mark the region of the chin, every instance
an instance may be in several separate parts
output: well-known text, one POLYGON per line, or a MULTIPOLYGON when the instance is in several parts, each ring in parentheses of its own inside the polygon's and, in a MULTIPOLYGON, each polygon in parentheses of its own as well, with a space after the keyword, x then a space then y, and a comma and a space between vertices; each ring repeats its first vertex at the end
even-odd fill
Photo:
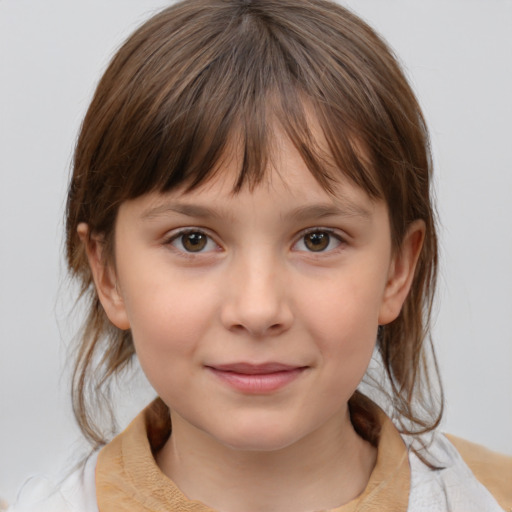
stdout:
POLYGON ((270 452, 278 451, 286 448, 298 441, 301 437, 296 430, 288 429, 282 424, 278 425, 264 425, 263 422, 252 422, 252 425, 238 425, 232 424, 229 432, 224 432, 216 434, 210 433, 217 441, 231 449, 239 451, 270 452))

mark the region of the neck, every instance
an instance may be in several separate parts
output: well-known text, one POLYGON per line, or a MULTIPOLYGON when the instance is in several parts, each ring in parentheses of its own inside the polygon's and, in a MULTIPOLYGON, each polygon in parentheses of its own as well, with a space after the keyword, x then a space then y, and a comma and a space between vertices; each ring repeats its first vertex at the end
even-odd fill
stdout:
POLYGON ((177 415, 172 414, 173 433, 157 456, 157 462, 164 474, 171 478, 188 498, 200 501, 215 509, 225 512, 261 512, 308 511, 338 507, 357 497, 365 488, 376 460, 376 449, 357 435, 352 426, 347 409, 307 436, 287 447, 272 451, 246 451, 234 449, 219 443, 207 434, 193 427, 177 415))

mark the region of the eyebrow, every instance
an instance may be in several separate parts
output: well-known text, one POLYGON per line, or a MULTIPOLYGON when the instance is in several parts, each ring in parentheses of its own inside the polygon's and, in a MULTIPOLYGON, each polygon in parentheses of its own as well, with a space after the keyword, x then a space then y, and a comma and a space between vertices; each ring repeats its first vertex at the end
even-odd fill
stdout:
POLYGON ((304 221, 310 219, 319 219, 336 216, 343 217, 359 217, 365 219, 370 218, 371 214, 370 210, 360 205, 348 200, 344 200, 342 205, 328 204, 315 204, 298 207, 286 214, 286 216, 300 221, 304 221))
MULTIPOLYGON (((371 214, 370 210, 361 205, 357 204, 352 201, 345 199, 342 205, 338 205, 327 203, 312 204, 295 208, 283 216, 284 219, 291 219, 302 221, 338 216, 343 217, 359 217, 365 219, 369 218, 371 214)), ((175 213, 186 216, 195 218, 218 219, 225 216, 222 211, 205 206, 183 203, 174 202, 161 204, 148 208, 142 212, 141 218, 151 220, 170 213, 175 213)))
POLYGON ((204 206, 182 203, 165 203, 152 207, 148 208, 142 212, 141 217, 150 220, 161 216, 171 212, 191 217, 200 218, 217 218, 221 216, 217 211, 211 208, 204 206))

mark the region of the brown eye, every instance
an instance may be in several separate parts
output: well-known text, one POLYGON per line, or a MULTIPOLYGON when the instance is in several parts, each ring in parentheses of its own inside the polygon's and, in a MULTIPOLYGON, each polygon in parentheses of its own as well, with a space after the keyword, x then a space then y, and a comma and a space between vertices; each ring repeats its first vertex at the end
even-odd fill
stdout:
POLYGON ((329 246, 331 237, 329 233, 321 231, 317 231, 309 233, 304 236, 304 243, 307 249, 313 252, 320 252, 325 250, 329 246))
POLYGON ((186 228, 177 232, 167 241, 165 243, 175 248, 177 252, 191 255, 194 254, 201 254, 219 251, 220 247, 219 246, 212 237, 203 231, 190 228, 186 228))
POLYGON ((184 249, 188 252, 200 252, 207 246, 208 238, 206 234, 199 232, 190 232, 185 234, 180 237, 181 243, 184 249))

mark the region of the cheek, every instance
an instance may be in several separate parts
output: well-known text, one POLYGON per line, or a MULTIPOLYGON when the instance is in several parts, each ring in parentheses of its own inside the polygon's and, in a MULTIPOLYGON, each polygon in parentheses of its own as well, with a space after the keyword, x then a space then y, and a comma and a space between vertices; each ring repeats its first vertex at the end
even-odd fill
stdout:
POLYGON ((314 288, 314 292, 304 296, 301 302, 302 317, 305 327, 316 341, 324 364, 349 388, 358 385, 365 372, 375 347, 378 325, 378 318, 384 290, 384 280, 381 272, 358 272, 356 267, 332 277, 319 288, 314 288))
POLYGON ((386 277, 383 269, 368 270, 367 265, 362 264, 358 266, 351 266, 327 275, 322 279, 311 279, 309 283, 304 283, 297 287, 297 296, 300 296, 300 315, 309 320, 320 329, 331 333, 336 330, 341 336, 350 333, 358 338, 358 331, 364 339, 366 332, 376 330, 380 309, 384 295, 386 277))
POLYGON ((151 279, 147 276, 139 275, 139 279, 130 281, 125 293, 125 305, 131 328, 136 352, 142 367, 151 383, 158 389, 158 381, 163 381, 180 372, 180 365, 194 360, 201 339, 211 323, 212 317, 215 313, 215 297, 202 286, 194 286, 194 282, 187 282, 176 277, 167 279, 151 279))

